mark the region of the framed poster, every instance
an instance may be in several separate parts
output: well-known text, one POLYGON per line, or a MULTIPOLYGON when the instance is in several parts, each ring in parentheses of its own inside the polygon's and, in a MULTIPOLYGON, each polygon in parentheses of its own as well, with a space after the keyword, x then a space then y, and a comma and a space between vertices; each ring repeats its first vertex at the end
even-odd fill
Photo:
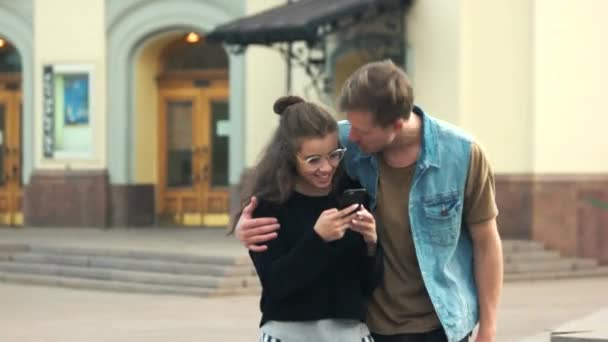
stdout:
POLYGON ((44 99, 43 120, 43 156, 48 159, 91 159, 93 155, 92 103, 93 67, 87 64, 54 64, 43 66, 43 95, 44 99))
POLYGON ((89 74, 75 74, 73 75, 64 75, 63 85, 64 103, 63 113, 65 125, 89 125, 89 74))

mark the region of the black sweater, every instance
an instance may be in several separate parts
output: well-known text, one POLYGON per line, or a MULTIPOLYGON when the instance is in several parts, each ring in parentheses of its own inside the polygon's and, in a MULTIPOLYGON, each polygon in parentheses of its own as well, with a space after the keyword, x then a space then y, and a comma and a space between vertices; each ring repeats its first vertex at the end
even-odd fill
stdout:
POLYGON ((262 313, 261 325, 270 320, 279 321, 305 321, 325 319, 346 319, 365 320, 367 299, 382 277, 382 259, 380 245, 375 256, 367 256, 367 248, 361 235, 348 229, 342 239, 327 243, 312 229, 323 210, 337 207, 337 196, 311 197, 295 192, 287 202, 281 205, 274 204, 260 199, 253 217, 276 217, 281 225, 277 238, 269 242, 267 252, 249 252, 262 284, 262 295, 260 305, 262 313))

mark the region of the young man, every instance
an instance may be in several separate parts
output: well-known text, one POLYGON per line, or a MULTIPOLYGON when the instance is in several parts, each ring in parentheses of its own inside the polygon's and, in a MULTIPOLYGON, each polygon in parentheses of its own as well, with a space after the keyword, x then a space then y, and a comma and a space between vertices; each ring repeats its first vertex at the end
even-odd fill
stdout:
MULTIPOLYGON (((371 207, 379 223, 379 242, 384 251, 384 278, 369 301, 367 322, 376 342, 391 341, 457 341, 466 340, 478 322, 477 342, 495 341, 497 310, 502 284, 502 249, 496 223, 497 210, 494 197, 494 180, 489 164, 480 147, 465 133, 453 126, 430 116, 413 104, 413 92, 406 74, 390 61, 367 63, 352 74, 343 86, 338 108, 346 113, 348 122, 340 122, 340 138, 347 150, 344 162, 348 175, 363 184, 372 198, 371 207)), ((237 223, 237 237, 251 250, 265 250, 264 242, 276 237, 278 226, 272 219, 251 219, 251 213, 257 202, 254 198, 237 223)))

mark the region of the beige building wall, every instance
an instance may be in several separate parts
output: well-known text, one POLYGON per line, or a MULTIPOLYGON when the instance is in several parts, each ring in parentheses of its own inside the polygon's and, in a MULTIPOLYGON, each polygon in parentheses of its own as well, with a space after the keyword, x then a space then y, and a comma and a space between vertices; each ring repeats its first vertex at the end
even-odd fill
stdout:
MULTIPOLYGON (((245 106, 247 114, 246 125, 246 142, 245 146, 246 160, 246 167, 254 165, 270 138, 272 133, 278 124, 279 118, 272 110, 273 103, 279 97, 287 94, 287 68, 285 58, 276 49, 254 45, 247 48, 246 57, 246 102, 245 106)), ((327 99, 321 99, 310 85, 310 79, 301 66, 292 65, 292 89, 291 93, 304 97, 309 100, 324 103, 327 99)), ((286 4, 286 0, 247 0, 247 16, 274 7, 286 4)))
MULTIPOLYGON (((303 97, 308 100, 323 104, 333 111, 333 100, 323 93, 320 97, 316 89, 312 85, 311 79, 303 67, 300 66, 295 63, 292 63, 292 93, 303 97)), ((305 46, 303 43, 297 43, 293 45, 294 51, 305 46)), ((283 89, 286 89, 286 79, 284 82, 283 89)))
MULTIPOLYGON (((608 143, 601 131, 608 123, 608 116, 601 115, 603 80, 608 79, 608 67, 604 67, 608 54, 608 45, 604 43, 608 28, 601 19, 608 16, 608 1, 590 0, 574 3, 563 0, 511 1, 490 0, 482 2, 466 0, 427 0, 416 2, 407 19, 408 70, 415 88, 416 102, 431 114, 460 126, 474 135, 485 149, 496 173, 508 174, 555 173, 589 173, 605 172, 608 168, 608 159, 598 157, 608 152, 608 143), (567 115, 573 113, 576 104, 576 119, 567 115), (569 161, 563 160, 566 154, 572 157, 569 161)), ((275 98, 285 93, 285 63, 280 54, 268 48, 254 47, 247 50, 247 166, 254 162, 278 120, 270 109, 275 98)), ((301 68, 294 67, 293 92, 319 101, 312 91, 305 92, 309 81, 301 68)), ((282 1, 264 2, 260 0, 248 1, 248 13, 285 3, 282 1)))
POLYGON ((534 75, 535 81, 533 91, 535 120, 533 124, 534 134, 533 146, 535 150, 534 171, 543 174, 566 173, 608 173, 608 139, 605 134, 608 121, 606 113, 606 83, 608 79, 608 25, 605 20, 608 16, 608 0, 584 0, 575 2, 563 0, 536 0, 534 8, 534 75))
POLYGON ((136 160, 134 176, 136 183, 141 184, 156 183, 158 171, 158 128, 159 106, 158 87, 156 79, 161 69, 160 60, 160 55, 163 49, 172 41, 182 34, 178 33, 165 33, 144 44, 136 53, 135 62, 135 93, 136 109, 134 126, 136 130, 135 135, 135 156, 136 160))
POLYGON ((502 1, 498 0, 478 1, 429 0, 416 2, 408 16, 408 71, 413 81, 416 102, 432 115, 458 125, 472 134, 484 147, 496 173, 523 173, 532 171, 531 125, 532 121, 531 104, 531 18, 532 4, 526 0, 502 1))
POLYGON ((413 82, 415 102, 432 115, 451 122, 458 124, 460 120, 461 110, 461 45, 462 1, 448 0, 426 0, 422 1, 416 1, 407 18, 408 64, 408 72, 413 82))
POLYGON ((77 0, 36 0, 34 4, 34 27, 35 33, 34 64, 35 152, 35 167, 49 169, 97 169, 104 168, 106 164, 105 137, 106 113, 106 43, 104 17, 105 5, 105 0, 90 0, 85 2, 77 0), (42 77, 43 65, 56 63, 90 64, 93 68, 92 85, 90 99, 92 103, 92 111, 90 118, 90 123, 93 129, 93 157, 89 159, 42 159, 42 105, 43 101, 42 86, 42 77))
POLYGON ((458 124, 474 135, 485 149, 495 172, 500 173, 531 173, 533 169, 534 150, 532 145, 533 123, 532 98, 532 35, 532 2, 528 0, 500 0, 466 1, 462 2, 460 46, 461 52, 460 77, 460 119, 458 124))
MULTIPOLYGON (((277 51, 266 47, 256 46, 247 47, 246 56, 246 73, 245 106, 247 115, 245 125, 245 153, 246 159, 245 166, 250 167, 256 162, 262 150, 265 146, 278 122, 279 117, 273 112, 272 107, 275 99, 285 93, 285 61, 277 51)), ((284 4, 284 0, 248 0, 247 5, 247 16, 277 6, 284 4)))
POLYGON ((136 183, 154 183, 156 179, 156 165, 157 145, 158 141, 157 137, 158 109, 158 89, 155 81, 155 77, 159 69, 158 54, 163 45, 154 42, 143 47, 135 57, 135 71, 134 82, 136 86, 134 91, 136 107, 134 122, 135 131, 135 153, 134 158, 136 158, 134 177, 136 183))

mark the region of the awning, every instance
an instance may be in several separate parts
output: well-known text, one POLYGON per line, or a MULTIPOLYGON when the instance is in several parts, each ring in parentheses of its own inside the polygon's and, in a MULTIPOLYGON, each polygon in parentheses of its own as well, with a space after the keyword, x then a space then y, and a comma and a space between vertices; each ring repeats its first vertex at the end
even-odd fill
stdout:
POLYGON ((378 14, 409 6, 412 0, 301 0, 233 21, 219 26, 207 35, 207 39, 231 45, 246 46, 252 44, 261 44, 265 45, 280 42, 292 42, 297 41, 316 42, 320 37, 332 32, 344 25, 352 18, 356 21, 366 20, 369 13, 378 14))

